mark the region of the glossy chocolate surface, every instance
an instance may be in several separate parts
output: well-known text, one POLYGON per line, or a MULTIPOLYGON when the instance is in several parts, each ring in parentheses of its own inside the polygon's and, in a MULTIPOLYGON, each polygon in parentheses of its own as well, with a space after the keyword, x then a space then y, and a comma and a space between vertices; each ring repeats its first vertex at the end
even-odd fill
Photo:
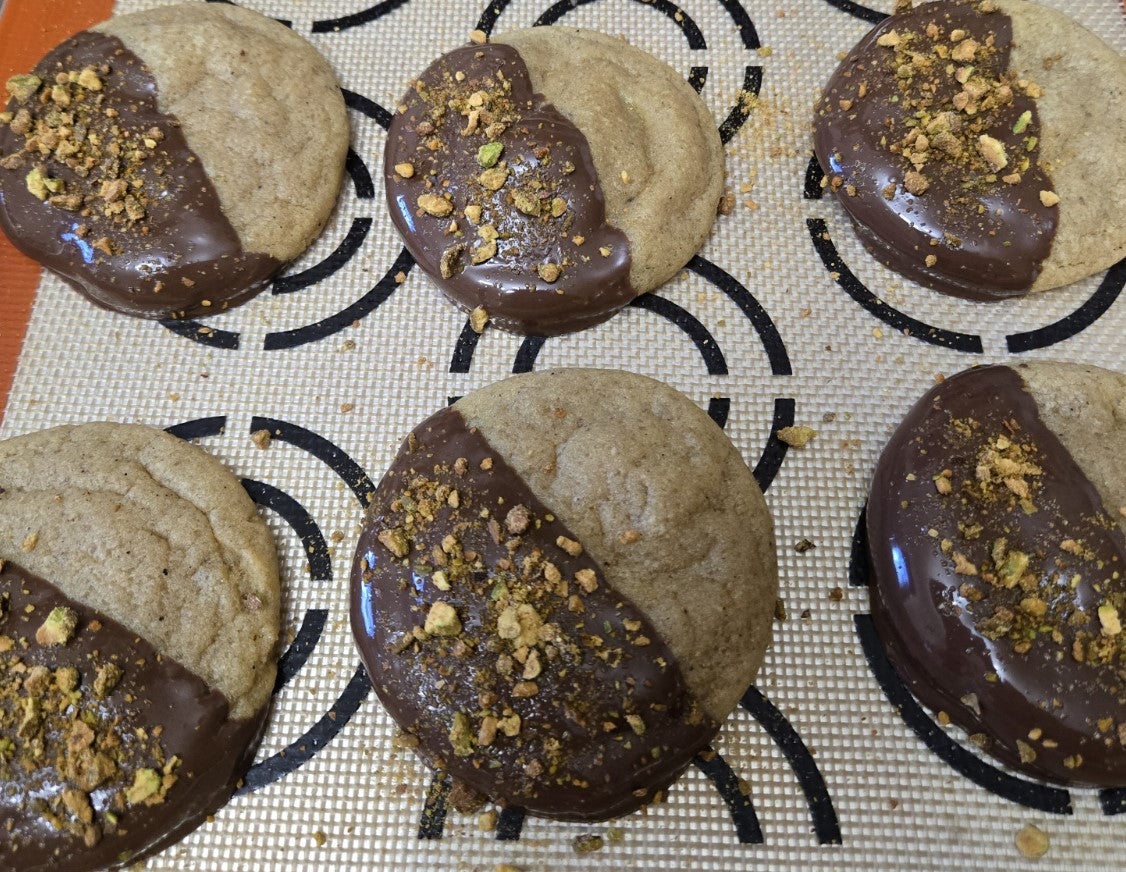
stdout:
POLYGON ((1126 785, 1126 639, 1100 607, 1126 616, 1126 540, 1095 489, 1057 438, 1045 427, 1018 371, 1000 365, 963 371, 930 391, 909 413, 883 452, 875 473, 866 517, 874 575, 871 591, 872 616, 897 670, 924 705, 945 713, 991 755, 1032 776, 1058 782, 1112 786, 1126 785))
POLYGON ((85 870, 126 865, 167 847, 201 824, 224 804, 248 767, 265 723, 265 712, 249 721, 229 721, 227 700, 174 660, 159 655, 148 643, 103 614, 72 601, 51 584, 8 562, 0 571, 0 745, 10 744, 0 758, 0 870, 85 870), (64 644, 49 645, 37 640, 37 632, 53 609, 70 608, 79 618, 72 638, 64 644), (137 787, 140 770, 149 770, 161 787, 144 798, 137 787), (65 670, 77 669, 77 688, 71 692, 59 683, 65 670), (101 685, 100 672, 117 666, 119 679, 101 685))
POLYGON ((1020 83, 1007 73, 1013 40, 1011 18, 999 11, 983 13, 971 2, 935 2, 889 18, 875 28, 848 54, 828 83, 813 115, 816 158, 864 244, 881 262, 917 282, 949 294, 983 301, 1023 295, 1030 289, 1053 245, 1058 209, 1041 203, 1040 191, 1052 191, 1051 181, 1038 163, 1040 123, 1034 98, 1036 83, 1020 83), (990 136, 1003 145, 1008 165, 995 171, 980 153, 980 135, 990 136), (929 186, 918 195, 908 192, 903 180, 915 168, 907 153, 926 154, 920 171, 929 186), (954 55, 972 39, 980 46, 970 59, 960 61, 935 55, 936 50, 954 55), (926 150, 903 144, 917 127, 928 141, 926 150), (911 54, 926 57, 926 67, 911 67, 911 54), (1010 101, 998 96, 998 85, 1009 90, 1010 101), (966 35, 955 42, 950 36, 960 30, 966 35), (897 38, 898 45, 879 44, 897 38))
POLYGON ((402 729, 417 739, 423 759, 482 794, 540 815, 571 820, 599 820, 636 810, 673 781, 719 728, 693 700, 672 654, 640 611, 606 584, 601 568, 587 553, 578 553, 570 532, 454 408, 438 412, 413 431, 379 486, 365 522, 353 568, 351 618, 356 641, 380 699, 402 729), (440 603, 455 610, 457 623, 444 629, 432 623, 440 603))
POLYGON ((394 115, 385 151, 384 172, 390 213, 411 254, 448 297, 467 311, 483 306, 495 326, 517 333, 547 336, 580 330, 605 321, 637 295, 629 285, 630 253, 626 235, 606 223, 604 202, 588 143, 582 133, 531 87, 527 67, 516 50, 500 43, 462 47, 440 58, 424 72, 402 101, 407 110, 394 115), (430 214, 420 206, 420 196, 441 197, 450 207, 445 215, 430 214), (504 146, 494 166, 488 168, 478 160, 479 149, 492 143, 504 146), (503 185, 495 190, 481 181, 488 170, 503 174, 503 185), (479 260, 490 248, 488 226, 496 230, 495 255, 479 260), (406 179, 394 168, 409 163, 413 174, 406 179), (539 268, 549 264, 561 270, 557 278, 539 268), (475 221, 466 216, 466 208, 482 210, 475 221))
POLYGON ((24 156, 0 167, 0 225, 16 247, 56 273, 94 302, 114 311, 145 318, 183 318, 220 312, 250 299, 264 288, 282 264, 266 254, 244 252, 237 234, 223 212, 216 192, 197 156, 191 150, 176 119, 159 111, 156 82, 149 70, 117 38, 86 30, 49 52, 33 71, 44 84, 26 104, 12 98, 6 109, 17 117, 22 108, 31 111, 33 125, 28 135, 43 147, 25 151, 29 138, 13 131, 11 125, 0 125, 0 158, 7 159, 23 150, 24 156), (94 70, 100 83, 97 91, 69 82, 64 106, 50 98, 57 74, 94 70), (26 178, 37 166, 49 178, 65 183, 61 192, 42 201, 29 190, 26 178), (37 131, 34 125, 53 113, 55 126, 37 131), (143 208, 143 216, 135 220, 120 208, 128 202, 131 209, 143 208), (124 196, 103 186, 120 181, 127 183, 124 196), (69 156, 70 143, 80 144, 83 149, 69 156), (67 139, 58 140, 60 128, 72 131, 67 139), (62 206, 67 196, 79 195, 79 200, 62 206))

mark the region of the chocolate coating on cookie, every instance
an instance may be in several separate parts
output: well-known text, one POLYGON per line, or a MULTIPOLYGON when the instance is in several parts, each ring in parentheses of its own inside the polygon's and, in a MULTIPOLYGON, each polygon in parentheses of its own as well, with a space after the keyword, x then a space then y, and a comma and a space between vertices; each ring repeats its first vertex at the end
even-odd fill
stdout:
POLYGON ((394 115, 383 160, 387 195, 393 219, 409 251, 448 297, 467 311, 482 308, 497 327, 522 334, 555 335, 586 328, 605 321, 637 295, 629 282, 630 248, 626 234, 606 223, 605 204, 588 144, 581 131, 532 88, 527 67, 514 47, 495 44, 463 46, 439 59, 424 72, 404 98, 405 111, 394 115))
POLYGON ((180 318, 220 312, 256 296, 282 264, 267 254, 245 252, 198 157, 192 151, 176 119, 159 110, 157 83, 142 61, 116 37, 87 30, 58 46, 36 66, 30 94, 16 94, 7 106, 12 121, 0 126, 0 225, 18 249, 47 266, 95 303, 115 311, 146 318, 180 318))
POLYGON ((190 832, 224 804, 249 765, 265 722, 265 710, 245 721, 229 721, 227 699, 173 659, 159 654, 150 644, 109 617, 66 597, 52 584, 8 562, 0 569, 0 829, 6 834, 0 849, 0 870, 97 869, 128 864, 160 850, 190 832))
POLYGON ((1011 17, 977 2, 935 2, 889 18, 874 29, 848 54, 831 78, 814 113, 815 156, 864 244, 881 262, 914 280, 948 294, 979 300, 996 300, 1028 293, 1052 249, 1058 215, 1051 181, 1039 163, 1040 122, 1034 98, 1040 88, 1008 71, 1013 40, 1011 17))
POLYGON ((882 454, 873 481, 866 519, 874 574, 871 592, 872 617, 897 669, 923 704, 947 714, 984 749, 1007 764, 1036 777, 1059 782, 1111 786, 1126 786, 1126 639, 1118 615, 1126 616, 1126 539, 1092 483, 1044 421, 1020 374, 1002 365, 964 371, 931 390, 910 411, 882 454))
POLYGON ((376 691, 396 722, 419 741, 418 751, 429 762, 481 794, 539 815, 572 820, 597 820, 625 814, 649 802, 683 771, 719 728, 690 695, 675 658, 641 611, 607 585, 602 569, 478 431, 468 428, 458 410, 445 408, 414 430, 379 486, 365 522, 353 568, 351 618, 354 635, 376 691))

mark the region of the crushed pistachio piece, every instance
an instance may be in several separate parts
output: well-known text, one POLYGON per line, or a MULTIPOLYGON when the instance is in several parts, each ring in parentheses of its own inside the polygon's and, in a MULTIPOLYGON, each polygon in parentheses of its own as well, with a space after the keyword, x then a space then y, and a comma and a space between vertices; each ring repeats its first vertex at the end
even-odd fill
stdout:
POLYGON ((800 425, 793 425, 779 429, 777 433, 777 438, 781 441, 788 445, 799 449, 803 448, 817 435, 815 430, 809 427, 800 425))
POLYGON ((1039 198, 1042 204, 1046 207, 1052 207, 1058 205, 1060 198, 1056 193, 1052 191, 1043 190, 1039 192, 1039 198))
POLYGON ((480 146, 477 153, 477 161, 480 166, 486 169, 494 167, 497 163, 504 149, 503 143, 493 141, 480 146))
POLYGON ((1098 616, 1101 626, 1101 631, 1104 636, 1117 636, 1122 630, 1119 614, 1117 610, 1113 604, 1106 602, 1098 607, 1098 616))
POLYGON ((37 643, 46 646, 65 645, 71 640, 77 627, 78 617, 75 611, 64 606, 52 609, 45 621, 37 630, 35 638, 37 643))
POLYGON ((486 309, 482 306, 478 306, 471 311, 469 318, 471 328, 474 332, 479 334, 483 332, 489 320, 489 315, 486 309))

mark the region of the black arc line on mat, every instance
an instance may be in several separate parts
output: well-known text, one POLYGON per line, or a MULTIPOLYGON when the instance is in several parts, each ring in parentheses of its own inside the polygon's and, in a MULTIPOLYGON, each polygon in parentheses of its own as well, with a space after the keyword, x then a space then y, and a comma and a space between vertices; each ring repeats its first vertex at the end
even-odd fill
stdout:
POLYGON ((870 615, 857 613, 854 617, 855 628, 870 669, 888 700, 899 713, 904 722, 932 752, 964 777, 1002 798, 1043 812, 1055 814, 1072 814, 1070 796, 1067 791, 1013 776, 984 761, 961 746, 936 724, 908 690, 888 658, 870 615))
POLYGON ((234 795, 252 792, 280 780, 306 763, 337 736, 354 715, 371 691, 371 685, 363 665, 358 665, 346 688, 327 712, 301 737, 276 754, 251 767, 244 779, 244 784, 234 795))
MULTIPOLYGON (((302 543, 303 552, 306 556, 310 580, 316 583, 331 582, 333 577, 331 562, 326 541, 321 530, 306 509, 294 498, 276 487, 256 480, 243 478, 241 484, 257 505, 272 510, 287 523, 302 543)), ((328 609, 308 609, 303 617, 301 625, 293 640, 279 658, 274 693, 280 691, 302 668, 319 641, 328 617, 328 609)))
POLYGON ((498 817, 495 838, 499 841, 514 841, 520 838, 524 821, 526 817, 525 809, 518 807, 506 807, 501 810, 498 817))
POLYGON ((391 267, 373 288, 346 308, 318 322, 291 330, 265 334, 262 348, 267 351, 292 348, 322 339, 346 329, 370 314, 390 298, 400 284, 395 277, 400 273, 407 276, 416 263, 413 258, 404 247, 391 267))
POLYGON ((849 0, 823 0, 829 5, 852 16, 872 24, 877 24, 889 17, 886 13, 880 12, 849 0))
MULTIPOLYGON (((740 790, 740 780, 728 763, 716 752, 709 748, 707 752, 696 756, 692 762, 710 781, 729 810, 738 841, 742 844, 763 844, 764 838, 751 798, 740 790)), ((443 833, 452 781, 448 775, 439 770, 432 772, 418 826, 418 838, 426 840, 440 839, 443 833)), ((518 841, 521 836, 527 811, 518 807, 507 807, 501 810, 498 818, 495 838, 499 841, 518 841)))
POLYGON ((404 5, 409 0, 384 0, 356 13, 332 19, 317 20, 312 23, 311 33, 324 33, 337 32, 370 23, 386 15, 404 5))
MULTIPOLYGON (((691 50, 707 49, 705 38, 694 20, 678 6, 666 0, 633 0, 638 3, 661 13, 676 24, 685 36, 691 50)), ((546 26, 555 24, 567 13, 583 6, 596 2, 596 0, 558 0, 537 18, 532 26, 546 26)))
POLYGON ((1126 810, 1126 788, 1109 788, 1099 791, 1099 797, 1100 807, 1105 815, 1112 816, 1123 814, 1126 810))
POLYGON ((752 684, 740 701, 740 705, 756 719, 783 753, 796 777, 810 811, 814 832, 820 844, 842 844, 842 838, 838 816, 823 777, 813 757, 799 735, 783 714, 752 684))
MULTIPOLYGON (((328 277, 343 267, 359 250, 371 229, 372 218, 365 217, 354 219, 346 238, 326 259, 299 274, 280 277, 273 282, 272 294, 284 294, 300 290, 328 277)), ((206 346, 226 350, 238 350, 242 338, 239 333, 208 327, 195 320, 164 319, 158 323, 175 334, 206 346)), ((326 321, 285 333, 267 334, 265 350, 293 347, 338 332, 341 327, 324 332, 326 321), (275 344, 271 344, 271 336, 276 336, 275 344)), ((346 158, 345 167, 352 181, 356 196, 360 200, 374 200, 375 188, 369 171, 359 155, 349 147, 346 158)), ((390 112, 363 95, 344 89, 340 89, 346 106, 374 120, 386 131, 392 118, 390 112)), ((368 314, 387 298, 368 300, 375 292, 371 292, 347 310, 350 315, 361 311, 360 317, 368 314), (366 301, 375 305, 360 305, 366 301)), ((325 320, 333 326, 341 320, 339 315, 325 320)))
MULTIPOLYGON (((342 730, 372 690, 364 667, 359 664, 348 685, 326 713, 298 739, 280 752, 250 767, 236 795, 251 792, 279 780, 309 760, 342 730)), ((375 487, 365 472, 341 449, 320 435, 297 425, 275 419, 253 416, 248 432, 268 430, 272 437, 300 448, 324 463, 350 488, 364 509, 375 487)), ((264 483, 244 478, 242 482, 251 498, 281 515, 300 537, 309 560, 310 574, 314 581, 331 580, 332 572, 326 543, 316 524, 302 506, 282 491, 264 483)), ((281 689, 304 664, 319 639, 327 618, 326 610, 308 610, 297 637, 281 658, 274 693, 281 689)), ((226 416, 214 416, 185 422, 165 428, 171 434, 187 441, 220 435, 225 431, 226 416)))
POLYGON ((821 200, 824 196, 823 181, 825 177, 818 160, 813 155, 808 163, 804 179, 803 190, 803 200, 821 200))
POLYGON ((773 376, 792 375, 792 369, 784 343, 775 325, 765 309, 742 283, 712 262, 696 254, 685 267, 719 288, 736 304, 755 329, 766 352, 773 376))
MULTIPOLYGON (((751 103, 740 96, 736 101, 719 127, 721 141, 726 145, 739 132, 750 116, 753 110, 751 103)), ((749 65, 745 67, 742 91, 747 95, 757 97, 761 90, 763 71, 761 67, 749 65)))
POLYGON ((771 431, 760 457, 753 470, 753 475, 763 494, 768 490, 779 471, 790 447, 778 437, 779 430, 794 424, 795 419, 796 401, 791 398, 775 398, 771 431))
MULTIPOLYGON (((892 664, 869 614, 855 614, 854 619, 855 629, 870 669, 889 702, 899 713, 903 721, 932 752, 958 773, 1001 798, 1047 813, 1072 814, 1070 795, 1067 791, 1013 775, 983 760, 960 745, 944 730, 938 726, 910 691, 892 664)), ((852 545, 849 570, 849 582, 851 586, 869 587, 872 578, 867 538, 865 506, 856 528, 852 545)))
POLYGON ((713 784, 729 810, 739 844, 761 844, 765 842, 762 830, 749 793, 744 793, 741 787, 741 781, 732 768, 720 754, 709 748, 694 758, 693 763, 713 784))
POLYGON ((1123 259, 1109 269, 1091 297, 1072 313, 1053 323, 1032 331, 1008 335, 1005 340, 1010 353, 1020 353, 1046 347, 1071 338, 1097 321, 1115 302, 1126 285, 1126 259, 1123 259))
POLYGON ((835 281, 850 297, 878 319, 898 331, 929 344, 969 353, 982 354, 984 350, 980 336, 947 330, 929 325, 901 312, 877 297, 856 277, 840 257, 829 235, 827 222, 821 218, 807 218, 806 222, 813 245, 828 272, 836 274, 835 281))
POLYGON ((345 104, 349 108, 359 112, 379 124, 385 131, 389 130, 392 119, 391 112, 365 96, 347 89, 341 89, 345 104))
POLYGON ((701 94, 706 83, 709 72, 708 67, 704 66, 691 66, 688 78, 688 82, 698 94, 701 94))
POLYGON ((180 320, 164 319, 157 322, 163 327, 175 334, 205 346, 227 350, 237 350, 240 345, 240 333, 213 328, 191 319, 180 320))
POLYGON ((357 198, 363 200, 373 199, 375 194, 374 184, 369 170, 364 162, 354 150, 349 148, 346 155, 345 168, 352 181, 357 198))
POLYGON ((277 278, 272 285, 272 294, 277 295, 293 293, 304 289, 331 276, 345 266, 362 246, 372 227, 373 219, 369 217, 354 218, 350 229, 338 247, 325 259, 302 272, 277 278))
POLYGON ((447 810, 447 798, 452 786, 451 778, 442 771, 434 771, 426 795, 419 822, 418 835, 419 840, 429 840, 438 839, 442 837, 447 810))

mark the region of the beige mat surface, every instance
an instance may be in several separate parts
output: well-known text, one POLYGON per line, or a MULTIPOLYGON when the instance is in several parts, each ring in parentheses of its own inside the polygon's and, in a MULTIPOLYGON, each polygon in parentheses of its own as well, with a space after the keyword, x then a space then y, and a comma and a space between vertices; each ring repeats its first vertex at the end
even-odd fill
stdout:
MULTIPOLYGON (((935 378, 977 363, 1052 357, 1126 367, 1126 264, 1058 293, 987 306, 950 299, 907 283, 865 254, 835 203, 812 196, 808 120, 819 85, 891 0, 872 0, 871 10, 843 0, 596 0, 383 0, 245 0, 245 4, 290 22, 332 60, 347 95, 353 129, 352 178, 322 239, 273 290, 235 311, 177 331, 99 311, 51 277, 42 281, 0 436, 65 422, 107 418, 170 427, 199 440, 244 478, 276 535, 283 561, 289 647, 271 724, 245 792, 192 836, 147 864, 150 869, 287 869, 489 870, 504 862, 525 870, 615 869, 666 870, 1070 869, 1103 872, 1126 865, 1126 798, 1089 790, 1060 791, 1014 777, 986 763, 958 730, 940 728, 889 675, 867 621, 867 591, 849 581, 853 538, 874 461, 895 423, 935 378), (662 806, 607 825, 560 824, 502 814, 498 832, 481 832, 475 817, 444 810, 442 786, 406 751, 395 750, 393 726, 366 684, 347 626, 347 579, 364 492, 381 476, 412 424, 453 398, 514 371, 564 365, 618 366, 668 381, 714 413, 764 484, 776 520, 785 611, 756 689, 723 727, 712 758, 687 772, 662 806), (478 26, 498 31, 555 19, 629 37, 697 82, 726 140, 729 180, 738 204, 679 278, 595 330, 539 343, 489 331, 478 340, 406 256, 384 209, 380 164, 387 116, 411 76, 478 26), (1037 865, 1020 857, 1013 838, 1028 823, 1047 831, 1052 847, 1037 865), (771 429, 789 423, 809 425, 818 435, 806 449, 784 451, 771 429), (250 433, 265 426, 275 432, 269 449, 256 448, 250 433), (584 854, 575 848, 589 835, 602 837, 602 849, 584 854)), ((1126 52, 1126 19, 1117 0, 1053 1, 1126 52)), ((156 4, 120 0, 119 12, 156 4)))

